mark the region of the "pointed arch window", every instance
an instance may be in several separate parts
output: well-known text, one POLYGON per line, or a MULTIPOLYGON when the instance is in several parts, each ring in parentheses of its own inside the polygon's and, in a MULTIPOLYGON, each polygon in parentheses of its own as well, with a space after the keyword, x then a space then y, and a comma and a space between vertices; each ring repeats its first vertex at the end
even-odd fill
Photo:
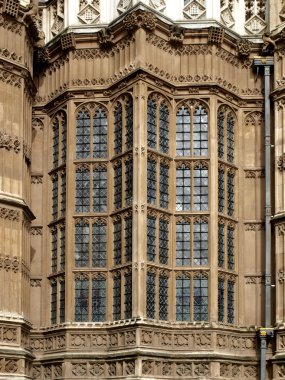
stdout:
POLYGON ((108 154, 107 149, 107 127, 108 127, 106 111, 100 108, 95 112, 93 119, 93 158, 106 158, 108 154))
POLYGON ((179 276, 176 277, 176 320, 179 321, 190 321, 190 276, 182 272, 179 276))
POLYGON ((90 118, 90 114, 87 109, 82 109, 82 110, 78 112, 77 118, 76 137, 76 158, 82 159, 86 158, 90 158, 91 147, 90 140, 90 129, 91 129, 90 125, 91 121, 90 118))
POLYGON ((162 320, 167 320, 168 316, 168 276, 163 274, 160 274, 159 277, 159 319, 162 320))

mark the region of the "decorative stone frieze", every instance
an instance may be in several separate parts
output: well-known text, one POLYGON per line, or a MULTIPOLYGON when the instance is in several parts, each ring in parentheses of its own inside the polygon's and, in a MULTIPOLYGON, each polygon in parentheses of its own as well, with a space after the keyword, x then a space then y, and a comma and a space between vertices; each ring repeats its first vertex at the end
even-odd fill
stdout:
POLYGON ((16 210, 10 209, 3 207, 1 207, 0 210, 0 218, 18 222, 20 219, 20 212, 16 210))
POLYGON ((145 11, 136 11, 126 15, 123 21, 124 28, 129 31, 132 31, 136 29, 141 27, 147 30, 152 31, 155 29, 156 25, 156 19, 153 13, 145 11))
POLYGON ((41 281, 43 280, 39 279, 30 279, 30 283, 31 287, 41 287, 41 281))
POLYGON ((245 39, 240 39, 237 44, 237 49, 239 54, 243 57, 248 57, 250 53, 252 47, 252 43, 249 40, 245 39))
POLYGON ((245 231, 250 231, 252 232, 261 231, 265 229, 265 226, 263 221, 253 221, 251 222, 246 222, 244 223, 245 227, 245 231))
POLYGON ((254 285, 259 284, 263 284, 265 282, 265 278, 264 275, 247 275, 245 276, 246 284, 249 284, 254 285))
MULTIPOLYGON (((15 153, 18 153, 20 151, 21 147, 21 145, 18 137, 14 136, 11 136, 6 133, 2 131, 0 131, 0 149, 3 148, 9 151, 13 149, 15 153)), ((0 71, 1 73, 1 69, 0 71)))
POLYGON ((285 153, 282 154, 282 155, 278 157, 276 163, 277 167, 279 170, 280 171, 284 171, 285 169, 285 153))
POLYGON ((253 168, 251 169, 244 169, 245 174, 245 178, 251 179, 258 178, 263 178, 265 177, 265 173, 264 169, 259 169, 253 168))
POLYGON ((22 87, 22 81, 21 77, 10 72, 2 69, 0 67, 0 81, 5 82, 3 83, 7 84, 20 88, 22 87))

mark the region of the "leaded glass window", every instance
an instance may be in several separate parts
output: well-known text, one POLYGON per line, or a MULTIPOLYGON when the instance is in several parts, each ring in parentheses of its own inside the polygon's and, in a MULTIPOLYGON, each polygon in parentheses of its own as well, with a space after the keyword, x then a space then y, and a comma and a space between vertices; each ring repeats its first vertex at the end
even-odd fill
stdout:
POLYGON ((113 250, 114 258, 114 265, 121 264, 121 247, 122 249, 121 233, 122 225, 121 220, 116 220, 114 223, 114 233, 113 231, 114 237, 114 252, 113 250))
POLYGON ((132 260, 132 217, 130 216, 125 219, 125 226, 124 230, 125 234, 125 261, 128 262, 132 260))
POLYGON ((122 107, 121 103, 118 102, 115 108, 114 113, 114 146, 115 154, 118 154, 122 152, 122 107))
POLYGON ((224 322, 224 301, 225 303, 224 296, 225 288, 223 279, 218 279, 218 321, 220 322, 224 322))
POLYGON ((190 254, 191 250, 190 231, 190 225, 189 223, 179 222, 180 223, 176 223, 176 265, 179 266, 183 266, 190 265, 190 254))
POLYGON ((235 266, 234 257, 234 229, 230 226, 228 226, 227 229, 227 253, 228 265, 228 269, 234 270, 235 266))
POLYGON ((207 156, 208 154, 208 117, 206 111, 202 106, 198 106, 195 110, 194 112, 193 119, 193 155, 196 156, 207 156))
POLYGON ((128 149, 132 148, 133 144, 133 102, 132 98, 129 98, 126 104, 126 130, 125 134, 126 144, 126 148, 128 149))
POLYGON ((114 169, 114 205, 115 209, 118 209, 122 207, 122 164, 120 163, 118 163, 116 167, 114 169))
POLYGON ((235 323, 234 322, 234 283, 234 282, 230 280, 229 279, 228 284, 227 305, 227 322, 231 324, 235 323))
POLYGON ((169 188, 169 166, 162 163, 160 165, 160 181, 159 185, 160 203, 160 207, 165 208, 169 207, 168 206, 168 202, 169 194, 168 196, 169 188))
POLYGON ((228 207, 228 214, 229 216, 233 216, 234 214, 234 196, 235 198, 234 189, 234 174, 230 172, 228 172, 227 183, 227 189, 228 207))
POLYGON ((223 268, 225 264, 225 241, 224 224, 220 223, 218 225, 218 267, 223 268))
POLYGON ((222 213, 224 212, 225 198, 225 175, 224 170, 220 169, 218 171, 218 211, 222 213))
POLYGON ((98 109, 95 113, 93 120, 93 158, 102 158, 107 157, 108 154, 107 149, 107 131, 108 125, 107 120, 106 113, 103 109, 98 109))
POLYGON ((121 319, 121 275, 119 274, 115 276, 113 282, 113 318, 114 320, 118 320, 121 319))
POLYGON ((156 249, 156 219, 150 216, 148 216, 147 219, 147 260, 150 261, 155 261, 156 249))
POLYGON ((52 219, 55 220, 57 219, 58 215, 58 179, 56 174, 52 180, 52 219))
POLYGON ((60 323, 63 323, 65 320, 65 282, 63 279, 60 283, 60 292, 59 297, 60 295, 59 306, 59 311, 60 323))
POLYGON ((187 277, 185 273, 183 273, 178 277, 176 277, 176 320, 179 321, 190 321, 190 278, 187 277))
POLYGON ((156 147, 156 138, 157 140, 156 131, 156 106, 157 108, 155 101, 151 99, 149 99, 147 105, 147 143, 148 147, 155 149, 156 147))
POLYGON ((92 266, 95 267, 106 267, 107 255, 107 226, 104 224, 96 223, 92 225, 92 266))
POLYGON ((191 206, 191 169, 189 168, 184 164, 183 164, 178 168, 176 170, 176 209, 177 211, 181 211, 190 210, 191 206))
POLYGON ((105 168, 99 167, 94 170, 93 171, 93 187, 92 191, 93 195, 93 211, 96 212, 103 212, 107 211, 107 171, 105 168))
POLYGON ((151 272, 147 272, 146 296, 146 314, 147 318, 155 319, 155 311, 156 301, 155 303, 156 293, 155 274, 151 272))
POLYGON ((90 142, 90 116, 88 111, 86 110, 82 110, 78 113, 77 117, 76 138, 76 158, 89 158, 90 156, 90 149, 91 151, 90 142))
POLYGON ((64 171, 61 175, 61 207, 60 205, 61 211, 61 215, 63 216, 65 215, 66 207, 66 174, 64 171))
POLYGON ((132 274, 130 271, 129 273, 125 273, 124 278, 124 318, 127 319, 131 318, 132 316, 132 274))
POLYGON ((65 268, 65 225, 62 225, 60 228, 60 270, 64 270, 65 268))
POLYGON ((53 125, 53 166, 54 168, 58 166, 59 156, 59 123, 58 118, 55 118, 53 125))
POLYGON ((193 313, 194 311, 193 317, 194 321, 207 321, 208 319, 208 279, 202 276, 203 275, 198 275, 200 276, 194 278, 194 287, 193 292, 194 290, 194 296, 193 300, 194 308, 193 313))
POLYGON ((51 285, 51 323, 54 324, 57 322, 57 282, 53 282, 51 285))
POLYGON ((133 163, 132 159, 130 159, 125 162, 125 202, 126 206, 128 206, 132 204, 133 188, 133 163))
POLYGON ((160 275, 159 278, 159 319, 162 320, 167 320, 168 316, 168 277, 164 275, 160 275))
POLYGON ((167 264, 168 262, 168 253, 169 247, 168 249, 169 231, 169 225, 167 221, 160 219, 159 222, 159 262, 162 264, 167 264))
POLYGON ((208 168, 203 165, 204 164, 199 163, 195 165, 194 170, 194 181, 193 202, 193 207, 195 211, 204 211, 208 209, 208 168))
POLYGON ((176 155, 179 156, 190 156, 191 143, 190 114, 188 110, 188 109, 183 106, 178 110, 176 118, 176 155))
POLYGON ((82 220, 75 225, 75 266, 78 267, 84 267, 88 266, 89 260, 89 224, 84 224, 86 223, 82 220))
POLYGON ((56 272, 57 270, 57 229, 56 227, 52 229, 51 238, 51 269, 52 273, 56 272))
POLYGON ((200 220, 201 221, 196 221, 194 224, 193 249, 193 264, 196 265, 207 265, 208 263, 208 224, 206 221, 200 220))
POLYGON ((61 139, 61 155, 62 163, 65 163, 66 161, 66 155, 67 137, 67 123, 65 114, 62 114, 61 121, 62 130, 61 139))
POLYGON ((75 280, 75 321, 80 322, 87 322, 88 320, 88 315, 89 307, 88 303, 89 285, 89 280, 84 278, 80 278, 75 280))
POLYGON ((89 212, 90 210, 90 176, 89 169, 84 167, 82 167, 77 169, 76 173, 75 196, 75 208, 76 212, 89 212))
POLYGON ((234 160, 234 120, 233 116, 229 114, 227 117, 227 158, 228 162, 233 162, 234 160))
POLYGON ((106 279, 103 277, 99 276, 97 277, 92 279, 92 321, 95 322, 101 322, 106 320, 106 279))
POLYGON ((223 158, 224 156, 224 113, 222 112, 218 112, 218 117, 217 121, 218 127, 218 156, 219 158, 223 158))
POLYGON ((155 204, 156 202, 156 161, 152 159, 148 158, 147 163, 147 202, 150 204, 155 204))
POLYGON ((159 145, 160 151, 164 153, 168 153, 169 149, 169 111, 167 106, 164 102, 160 105, 159 112, 159 145))

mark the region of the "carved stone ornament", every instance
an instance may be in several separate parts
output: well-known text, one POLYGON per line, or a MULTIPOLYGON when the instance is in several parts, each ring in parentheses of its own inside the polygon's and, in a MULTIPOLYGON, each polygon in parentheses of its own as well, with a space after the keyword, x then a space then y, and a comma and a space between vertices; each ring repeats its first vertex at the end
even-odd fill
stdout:
POLYGON ((285 153, 282 154, 282 155, 278 157, 277 162, 277 168, 281 171, 285 170, 285 153))
POLYGON ((240 39, 237 44, 237 49, 240 55, 244 57, 250 56, 249 55, 251 50, 252 44, 249 40, 245 39, 240 39))
POLYGON ((31 178, 31 183, 34 184, 42 184, 43 179, 43 175, 32 175, 31 178))
POLYGON ((20 259, 16 256, 12 257, 7 255, 5 256, 0 256, 0 269, 4 269, 6 272, 11 271, 15 273, 19 272, 20 268, 20 259))
POLYGON ((123 21, 124 27, 127 31, 132 31, 137 28, 142 27, 146 29, 147 30, 152 31, 155 29, 156 25, 156 19, 154 15, 150 12, 142 11, 138 11, 127 14, 123 21))
POLYGON ((281 270, 280 268, 277 274, 278 282, 281 284, 283 284, 285 279, 285 268, 281 268, 281 270))
POLYGON ((31 279, 30 282, 30 286, 33 287, 41 287, 41 281, 43 280, 39 279, 31 279))
POLYGON ((169 35, 169 41, 172 45, 177 46, 181 45, 183 44, 184 36, 184 29, 176 25, 173 25, 170 30, 169 35))
POLYGON ((2 11, 4 13, 12 17, 14 17, 16 18, 18 14, 20 3, 18 0, 4 0, 2 11))
POLYGON ((20 212, 16 210, 6 208, 2 207, 0 209, 0 218, 5 219, 7 219, 13 221, 19 221, 20 217, 20 212))
POLYGON ((9 151, 12 150, 14 150, 17 154, 20 150, 20 145, 21 145, 19 140, 18 137, 15 137, 11 136, 4 132, 0 131, 0 148, 3 148, 9 151))

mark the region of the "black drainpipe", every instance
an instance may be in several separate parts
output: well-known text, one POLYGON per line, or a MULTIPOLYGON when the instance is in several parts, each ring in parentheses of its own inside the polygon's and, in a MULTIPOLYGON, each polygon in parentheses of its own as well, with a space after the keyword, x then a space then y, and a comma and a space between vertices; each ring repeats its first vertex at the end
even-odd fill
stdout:
POLYGON ((257 69, 257 75, 259 72, 259 68, 263 68, 264 84, 264 131, 265 139, 264 144, 265 152, 264 150, 265 160, 265 261, 265 278, 264 301, 264 327, 259 329, 260 347, 260 380, 266 380, 266 360, 267 338, 273 338, 273 331, 271 319, 271 238, 271 162, 271 134, 270 111, 270 71, 274 64, 273 57, 269 57, 258 57, 254 58, 254 65, 257 69))

